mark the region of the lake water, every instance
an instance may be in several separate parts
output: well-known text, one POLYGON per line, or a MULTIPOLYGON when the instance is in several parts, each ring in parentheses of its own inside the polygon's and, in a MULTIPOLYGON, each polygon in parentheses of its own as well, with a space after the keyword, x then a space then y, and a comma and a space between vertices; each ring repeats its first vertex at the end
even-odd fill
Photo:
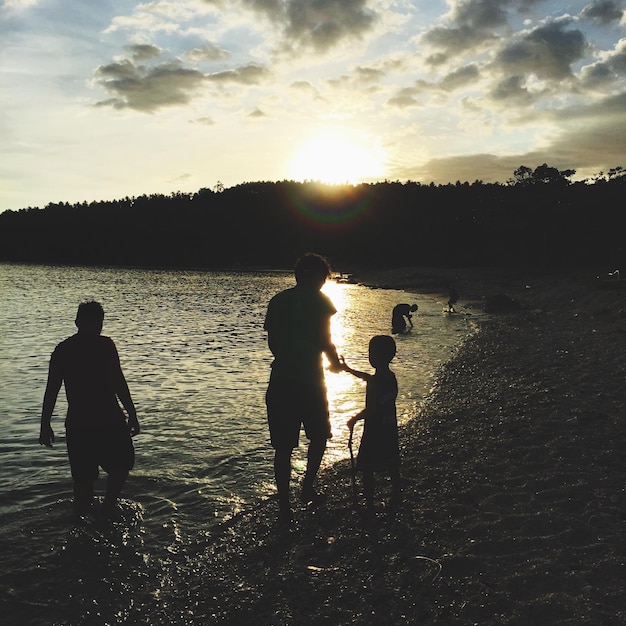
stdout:
MULTIPOLYGON (((158 624, 167 588, 176 588, 176 565, 181 558, 194 559, 190 546, 220 523, 274 495, 272 457, 267 430, 264 397, 272 359, 262 329, 267 302, 273 294, 294 284, 292 274, 280 272, 209 272, 0 265, 0 550, 0 622, 8 624, 125 624, 131 613, 142 615, 146 623, 158 624), (136 465, 126 486, 114 532, 87 522, 76 523, 71 517, 72 486, 65 448, 63 424, 66 406, 62 391, 52 420, 57 442, 52 450, 38 446, 39 420, 50 355, 56 344, 76 331, 73 322, 78 302, 90 299, 100 300, 106 311, 103 333, 115 340, 143 430, 135 439, 136 465)), ((350 365, 370 372, 366 349, 371 335, 390 333, 390 309, 400 301, 419 303, 412 332, 397 337, 398 353, 392 365, 399 382, 398 413, 401 421, 410 418, 433 382, 438 367, 449 358, 472 327, 468 317, 442 315, 442 299, 328 281, 324 288, 339 311, 332 321, 333 340, 350 365)), ((349 375, 326 373, 334 435, 324 459, 325 466, 348 455, 346 420, 364 406, 364 383, 349 375)), ((296 481, 305 470, 305 435, 293 457, 296 481)), ((101 495, 105 479, 101 477, 95 488, 101 495)))

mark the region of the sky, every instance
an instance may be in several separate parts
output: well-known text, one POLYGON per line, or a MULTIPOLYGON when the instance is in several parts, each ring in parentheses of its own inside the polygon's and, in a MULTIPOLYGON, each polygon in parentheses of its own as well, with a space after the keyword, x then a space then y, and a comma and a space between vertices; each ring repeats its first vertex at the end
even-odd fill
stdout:
POLYGON ((159 0, 140 2, 127 0, 0 0, 0 211, 65 202, 88 202, 154 194, 186 193, 259 181, 306 180, 352 184, 385 180, 443 184, 458 181, 506 182, 520 165, 534 168, 544 163, 559 169, 576 169, 575 178, 587 178, 626 163, 626 0, 559 2, 542 0, 159 0))

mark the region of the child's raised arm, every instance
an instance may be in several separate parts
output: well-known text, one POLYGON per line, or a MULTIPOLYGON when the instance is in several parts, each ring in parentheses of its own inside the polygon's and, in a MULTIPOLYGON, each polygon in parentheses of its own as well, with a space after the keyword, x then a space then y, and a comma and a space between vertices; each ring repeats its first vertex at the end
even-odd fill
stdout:
POLYGON ((340 356, 340 363, 343 370, 363 380, 367 381, 371 379, 372 375, 368 373, 359 371, 354 369, 347 365, 343 356, 340 356))

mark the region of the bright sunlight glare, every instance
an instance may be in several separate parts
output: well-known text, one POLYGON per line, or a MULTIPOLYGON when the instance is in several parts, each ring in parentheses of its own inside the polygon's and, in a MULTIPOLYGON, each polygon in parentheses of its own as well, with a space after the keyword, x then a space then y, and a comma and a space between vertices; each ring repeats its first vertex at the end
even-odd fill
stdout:
POLYGON ((315 136, 303 145, 296 154, 291 165, 292 175, 295 180, 302 181, 308 180, 331 184, 356 184, 365 180, 383 176, 385 171, 383 150, 378 146, 366 144, 337 133, 327 133, 315 136))

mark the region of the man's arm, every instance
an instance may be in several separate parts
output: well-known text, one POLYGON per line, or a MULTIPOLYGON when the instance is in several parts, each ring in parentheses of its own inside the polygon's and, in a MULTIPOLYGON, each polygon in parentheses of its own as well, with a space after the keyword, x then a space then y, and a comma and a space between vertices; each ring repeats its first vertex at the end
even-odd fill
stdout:
POLYGON ((134 403, 132 399, 128 385, 122 370, 117 350, 112 343, 114 349, 115 357, 116 374, 115 379, 115 392, 127 414, 131 435, 132 436, 139 434, 140 428, 134 403))
POLYGON ((331 315, 327 315, 323 317, 320 331, 320 335, 322 350, 327 357, 330 363, 330 370, 333 372, 339 372, 343 370, 342 362, 341 364, 335 345, 332 342, 330 326, 331 315))
POLYGON ((128 385, 119 363, 119 357, 118 359, 118 371, 115 392, 127 413, 131 436, 139 434, 140 428, 134 403, 132 399, 128 385))
POLYGON ((120 369, 121 380, 118 383, 118 387, 116 393, 127 413, 131 436, 139 434, 140 428, 134 404, 125 378, 120 369))
POLYGON ((53 355, 50 361, 47 383, 43 403, 40 428, 39 443, 48 447, 52 447, 55 439, 51 424, 51 420, 56 402, 63 380, 60 369, 53 355))

